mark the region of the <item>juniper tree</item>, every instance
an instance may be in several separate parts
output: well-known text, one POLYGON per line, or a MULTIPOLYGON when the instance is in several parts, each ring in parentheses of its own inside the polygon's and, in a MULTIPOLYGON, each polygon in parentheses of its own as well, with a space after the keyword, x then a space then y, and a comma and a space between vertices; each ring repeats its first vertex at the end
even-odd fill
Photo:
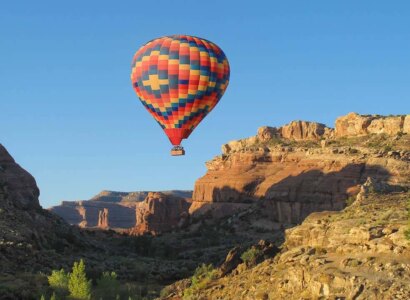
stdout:
POLYGON ((70 293, 70 297, 83 300, 90 299, 91 295, 91 288, 92 284, 91 280, 87 279, 85 271, 85 264, 82 259, 78 262, 74 262, 73 266, 72 271, 69 275, 68 288, 70 293))

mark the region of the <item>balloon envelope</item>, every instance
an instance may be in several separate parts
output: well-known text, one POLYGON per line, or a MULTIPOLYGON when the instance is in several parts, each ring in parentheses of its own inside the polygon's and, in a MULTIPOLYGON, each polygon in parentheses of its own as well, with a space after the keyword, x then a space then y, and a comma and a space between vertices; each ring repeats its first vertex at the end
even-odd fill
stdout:
POLYGON ((132 63, 131 79, 134 89, 144 106, 164 130, 173 145, 180 145, 182 139, 187 138, 194 129, 216 105, 224 94, 229 82, 230 69, 228 61, 223 51, 216 44, 204 39, 186 35, 173 35, 154 39, 143 46, 135 53, 132 63))

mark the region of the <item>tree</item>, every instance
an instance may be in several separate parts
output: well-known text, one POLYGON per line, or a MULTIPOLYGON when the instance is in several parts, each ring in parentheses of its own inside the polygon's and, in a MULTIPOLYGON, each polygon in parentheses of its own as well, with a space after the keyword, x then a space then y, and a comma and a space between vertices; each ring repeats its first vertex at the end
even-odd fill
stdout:
POLYGON ((101 278, 97 280, 97 286, 94 295, 96 299, 115 299, 118 293, 119 293, 120 285, 119 281, 117 279, 117 274, 114 272, 103 272, 101 278))
POLYGON ((69 274, 68 288, 71 297, 75 299, 79 299, 83 300, 90 299, 91 293, 91 284, 92 286, 91 280, 87 279, 85 271, 85 263, 81 258, 80 262, 75 262, 72 269, 72 273, 69 274))
POLYGON ((254 247, 251 247, 241 255, 241 258, 244 263, 249 267, 255 266, 257 263, 258 259, 259 259, 263 256, 263 252, 260 250, 254 247))
POLYGON ((50 276, 48 276, 48 282, 50 286, 54 291, 56 294, 62 297, 66 295, 68 295, 68 290, 69 274, 64 271, 64 269, 60 269, 62 270, 53 270, 50 276))

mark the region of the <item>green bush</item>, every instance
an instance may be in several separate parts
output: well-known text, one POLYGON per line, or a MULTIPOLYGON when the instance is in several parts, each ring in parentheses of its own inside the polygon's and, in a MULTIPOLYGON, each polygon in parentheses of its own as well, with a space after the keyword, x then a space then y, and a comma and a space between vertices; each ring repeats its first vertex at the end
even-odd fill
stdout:
POLYGON ((384 152, 388 152, 393 150, 393 149, 392 145, 388 145, 390 144, 386 145, 385 145, 383 149, 384 152))
POLYGON ((262 251, 254 247, 251 247, 241 255, 241 258, 244 263, 248 266, 252 266, 256 265, 258 259, 263 255, 262 251))
POLYGON ((114 272, 103 272, 101 278, 97 280, 97 285, 93 294, 95 299, 115 299, 119 292, 120 288, 120 284, 118 280, 117 279, 117 274, 114 272))
POLYGON ((191 283, 190 287, 184 290, 183 298, 186 299, 196 299, 195 295, 199 294, 201 290, 205 288, 209 283, 210 282, 217 277, 217 271, 213 266, 212 264, 207 265, 205 264, 200 265, 202 266, 197 267, 191 279, 191 283))
POLYGON ((404 234, 405 234, 406 239, 410 240, 410 226, 409 224, 409 229, 406 230, 404 234))
POLYGON ((68 295, 68 291, 69 273, 64 272, 64 268, 59 270, 53 270, 50 276, 46 277, 48 278, 48 282, 50 286, 56 294, 57 295, 61 297, 68 295))
POLYGON ((80 300, 90 299, 91 293, 91 287, 92 285, 91 280, 87 279, 85 271, 85 263, 81 258, 80 262, 75 262, 72 269, 72 273, 69 274, 68 288, 70 293, 70 297, 80 300))

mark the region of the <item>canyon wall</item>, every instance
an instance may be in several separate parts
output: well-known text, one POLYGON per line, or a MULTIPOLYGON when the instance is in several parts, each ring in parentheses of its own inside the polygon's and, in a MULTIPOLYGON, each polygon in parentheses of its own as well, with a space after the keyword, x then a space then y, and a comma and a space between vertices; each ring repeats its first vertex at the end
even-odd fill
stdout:
MULTIPOLYGON (((60 216, 70 224, 76 225, 85 228, 99 227, 103 229, 112 228, 121 228, 125 229, 132 228, 137 225, 136 211, 138 204, 146 199, 150 193, 149 191, 128 192, 103 191, 89 200, 71 201, 62 201, 60 205, 49 208, 50 211, 60 216)), ((192 191, 173 190, 161 192, 165 195, 179 197, 184 199, 192 197, 192 191)))
POLYGON ((336 119, 336 130, 319 123, 296 121, 279 128, 265 127, 260 128, 256 136, 222 145, 222 155, 217 157, 206 163, 207 173, 195 182, 191 214, 202 213, 209 211, 220 216, 228 215, 238 208, 238 204, 250 207, 256 200, 262 200, 266 216, 279 223, 299 223, 312 212, 327 210, 340 210, 344 208, 346 199, 358 193, 359 186, 369 177, 395 184, 408 185, 410 176, 409 160, 410 160, 409 138, 405 121, 409 119, 409 115, 388 117, 376 116, 363 116, 353 113, 336 119))

